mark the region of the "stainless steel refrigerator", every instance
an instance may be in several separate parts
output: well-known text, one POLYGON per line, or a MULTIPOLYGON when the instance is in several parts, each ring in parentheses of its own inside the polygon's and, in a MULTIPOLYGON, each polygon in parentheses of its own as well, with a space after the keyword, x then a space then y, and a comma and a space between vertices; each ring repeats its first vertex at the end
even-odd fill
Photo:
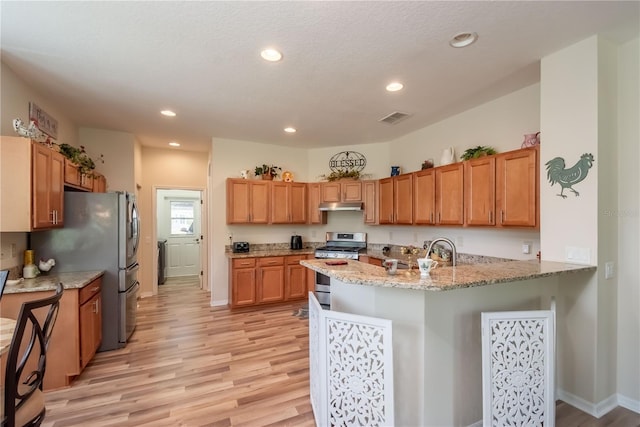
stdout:
POLYGON ((136 327, 137 293, 139 289, 137 254, 139 243, 139 218, 134 195, 125 192, 102 193, 72 192, 66 191, 64 203, 64 229, 35 232, 31 233, 31 246, 36 252, 36 257, 46 259, 53 258, 57 261, 53 272, 105 270, 102 282, 102 343, 98 351, 111 350, 124 347, 136 327))

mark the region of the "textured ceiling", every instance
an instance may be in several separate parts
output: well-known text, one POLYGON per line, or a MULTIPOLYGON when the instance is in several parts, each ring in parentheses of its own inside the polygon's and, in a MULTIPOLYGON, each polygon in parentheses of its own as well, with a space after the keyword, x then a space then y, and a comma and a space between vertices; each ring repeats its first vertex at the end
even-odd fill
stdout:
POLYGON ((638 37, 640 2, 457 1, 341 2, 171 2, 15 2, 1 1, 1 60, 33 87, 57 103, 78 126, 118 130, 135 134, 143 145, 166 147, 169 140, 177 140, 188 150, 208 150, 212 136, 300 147, 385 142, 539 80, 539 59, 596 33, 618 42, 638 37), (452 49, 447 41, 460 31, 475 31, 480 35, 477 43, 465 49, 452 49), (258 54, 266 46, 278 47, 285 56, 279 63, 265 63, 258 54), (412 116, 392 126, 377 121, 393 111, 409 112, 412 116), (387 93, 383 87, 394 78, 404 82, 404 91, 387 93), (167 107, 179 114, 170 120, 158 114, 167 107), (291 125, 299 130, 295 135, 284 134, 282 128, 291 125))

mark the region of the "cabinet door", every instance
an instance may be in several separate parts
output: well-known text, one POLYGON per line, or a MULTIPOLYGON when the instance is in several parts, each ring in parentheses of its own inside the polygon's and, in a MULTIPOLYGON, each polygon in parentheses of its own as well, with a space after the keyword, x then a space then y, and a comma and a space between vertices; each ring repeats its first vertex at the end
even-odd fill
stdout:
POLYGON ((305 183, 291 183, 290 185, 289 201, 290 219, 290 223, 299 224, 303 224, 307 222, 307 187, 305 183))
POLYGON ((464 163, 465 167, 464 176, 464 192, 465 224, 470 225, 495 225, 495 205, 496 201, 495 190, 495 156, 487 156, 480 158, 470 160, 464 163))
POLYGON ((308 189, 308 224, 326 224, 327 220, 327 213, 319 210, 319 206, 321 198, 321 183, 307 183, 308 189))
POLYGON ((306 267, 299 264, 288 264, 286 267, 285 300, 298 299, 304 299, 307 295, 307 282, 306 284, 307 274, 306 267))
POLYGON ((289 184, 285 182, 273 182, 271 186, 271 222, 274 224, 281 224, 290 223, 290 214, 289 210, 290 200, 290 191, 291 189, 289 184))
POLYGON ((414 217, 414 224, 427 225, 435 224, 435 169, 432 168, 419 171, 414 174, 414 190, 413 195, 414 217))
POLYGON ((79 311, 80 333, 80 365, 82 369, 88 364, 95 354, 100 344, 102 335, 101 320, 101 294, 97 293, 89 300, 80 306, 79 311))
POLYGON ((80 186, 84 189, 88 190, 89 191, 93 191, 94 181, 94 177, 91 175, 86 174, 82 173, 81 175, 81 179, 80 186))
POLYGON ((343 202, 362 202, 362 186, 361 182, 357 181, 347 181, 341 183, 342 199, 343 202))
POLYGON ((261 267, 257 269, 258 273, 257 291, 257 302, 262 303, 280 301, 284 301, 284 265, 280 265, 278 266, 273 266, 261 267))
POLYGON ((464 168, 463 163, 457 163, 436 168, 436 200, 437 224, 446 225, 463 225, 464 221, 463 200, 463 186, 464 168))
POLYGON ((270 192, 270 186, 271 182, 267 181, 257 181, 250 184, 250 209, 249 214, 251 223, 256 223, 265 224, 269 223, 270 192))
POLYGON ((68 159, 65 159, 64 168, 64 179, 65 183, 71 185, 76 186, 80 186, 80 174, 79 167, 68 159))
POLYGON ((364 224, 377 224, 376 216, 377 206, 376 181, 364 181, 362 184, 363 199, 364 205, 364 224))
POLYGON ((394 224, 394 184, 392 178, 386 178, 379 181, 379 224, 394 224))
POLYGON ((413 174, 404 174, 393 178, 394 182, 394 216, 396 224, 413 224, 413 174))
POLYGON ((518 150, 497 155, 497 188, 498 224, 502 226, 536 227, 538 214, 538 181, 537 150, 535 148, 518 150))
POLYGON ((64 157, 59 153, 55 152, 43 145, 32 142, 32 228, 37 229, 63 227, 63 199, 64 195, 63 191, 64 181, 64 157))
POLYGON ((232 307, 251 305, 256 303, 256 268, 244 268, 240 269, 232 269, 232 307))
POLYGON ((94 178, 94 183, 93 192, 102 193, 106 192, 106 179, 103 175, 99 174, 94 178))
POLYGON ((325 183, 321 183, 321 202, 341 202, 341 187, 340 182, 327 182, 325 183))
POLYGON ((248 180, 232 179, 228 179, 226 187, 227 195, 226 199, 227 203, 226 220, 227 224, 249 223, 249 211, 250 207, 249 200, 250 189, 248 180))

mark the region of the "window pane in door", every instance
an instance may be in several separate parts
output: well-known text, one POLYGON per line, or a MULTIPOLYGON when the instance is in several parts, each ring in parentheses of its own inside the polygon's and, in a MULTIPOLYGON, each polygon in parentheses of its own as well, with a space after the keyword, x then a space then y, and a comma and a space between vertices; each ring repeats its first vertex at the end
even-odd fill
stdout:
POLYGON ((194 221, 195 205, 194 201, 170 201, 171 219, 171 235, 194 235, 193 225, 194 221))

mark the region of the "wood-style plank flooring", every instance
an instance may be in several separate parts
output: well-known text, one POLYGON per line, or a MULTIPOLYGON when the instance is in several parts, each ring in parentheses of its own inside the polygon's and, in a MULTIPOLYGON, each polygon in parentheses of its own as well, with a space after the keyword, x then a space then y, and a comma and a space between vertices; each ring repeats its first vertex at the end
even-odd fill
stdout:
MULTIPOLYGON (((315 426, 309 399, 308 354, 308 321, 292 315, 304 304, 290 304, 232 311, 226 308, 209 307, 209 294, 197 288, 197 279, 170 279, 159 288, 159 296, 139 300, 138 324, 132 339, 125 349, 99 353, 70 388, 46 393, 47 414, 43 427, 92 426, 315 426)), ((640 415, 620 407, 600 419, 596 419, 560 401, 557 406, 557 427, 640 427, 640 415)))

